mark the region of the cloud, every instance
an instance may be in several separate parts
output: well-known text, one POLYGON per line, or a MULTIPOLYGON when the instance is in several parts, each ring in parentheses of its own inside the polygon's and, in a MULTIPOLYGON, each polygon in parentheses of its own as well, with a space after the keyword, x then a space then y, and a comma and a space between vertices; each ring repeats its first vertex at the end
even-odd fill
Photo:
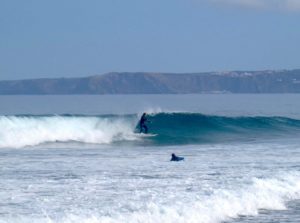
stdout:
POLYGON ((256 0, 211 0, 212 2, 226 5, 233 5, 245 7, 254 8, 261 8, 265 5, 264 4, 262 1, 256 0))
POLYGON ((286 7, 288 10, 295 11, 300 11, 300 0, 286 0, 286 7))
POLYGON ((208 0, 216 4, 219 4, 237 6, 242 7, 255 9, 270 10, 290 11, 299 11, 300 13, 300 0, 208 0))

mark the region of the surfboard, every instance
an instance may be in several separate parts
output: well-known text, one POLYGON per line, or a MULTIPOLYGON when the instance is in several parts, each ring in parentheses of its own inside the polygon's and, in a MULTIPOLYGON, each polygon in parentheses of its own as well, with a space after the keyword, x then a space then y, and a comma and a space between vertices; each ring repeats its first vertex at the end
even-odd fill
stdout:
POLYGON ((144 133, 138 133, 136 134, 142 137, 153 137, 158 135, 159 134, 146 133, 148 134, 144 133))
POLYGON ((178 157, 177 161, 181 161, 184 160, 184 157, 178 157))
POLYGON ((173 162, 182 161, 184 160, 184 157, 179 157, 175 156, 177 157, 173 160, 172 159, 169 161, 175 161, 173 162))

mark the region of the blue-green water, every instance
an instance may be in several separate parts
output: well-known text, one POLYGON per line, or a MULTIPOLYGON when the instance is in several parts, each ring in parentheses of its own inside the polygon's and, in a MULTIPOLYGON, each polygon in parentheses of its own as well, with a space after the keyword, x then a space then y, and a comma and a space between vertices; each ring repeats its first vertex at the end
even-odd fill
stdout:
POLYGON ((208 223, 231 222, 299 222, 300 174, 300 142, 299 138, 300 126, 300 95, 148 95, 144 96, 129 95, 125 96, 1 96, 0 137, 0 223, 39 222, 67 223, 72 222, 193 222, 208 223), (136 128, 140 116, 143 111, 147 112, 149 135, 139 134, 136 128), (171 152, 185 157, 185 162, 174 162, 169 161, 171 152))

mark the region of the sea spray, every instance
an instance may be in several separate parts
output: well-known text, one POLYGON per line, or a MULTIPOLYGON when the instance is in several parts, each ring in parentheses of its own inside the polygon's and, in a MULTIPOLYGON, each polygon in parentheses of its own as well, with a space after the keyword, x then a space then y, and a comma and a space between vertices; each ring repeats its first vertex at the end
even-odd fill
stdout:
POLYGON ((6 147, 17 148, 27 146, 34 146, 42 143, 57 142, 73 142, 105 144, 117 141, 128 140, 134 140, 138 138, 133 133, 134 125, 133 118, 127 119, 111 117, 105 117, 65 116, 0 116, 0 148, 6 147))

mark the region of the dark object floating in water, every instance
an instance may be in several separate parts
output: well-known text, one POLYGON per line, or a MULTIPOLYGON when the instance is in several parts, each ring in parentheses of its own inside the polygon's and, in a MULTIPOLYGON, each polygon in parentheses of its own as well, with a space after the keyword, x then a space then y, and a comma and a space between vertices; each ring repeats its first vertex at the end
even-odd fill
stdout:
POLYGON ((172 155, 170 162, 171 161, 183 161, 184 159, 184 157, 180 157, 176 156, 173 152, 172 155))

